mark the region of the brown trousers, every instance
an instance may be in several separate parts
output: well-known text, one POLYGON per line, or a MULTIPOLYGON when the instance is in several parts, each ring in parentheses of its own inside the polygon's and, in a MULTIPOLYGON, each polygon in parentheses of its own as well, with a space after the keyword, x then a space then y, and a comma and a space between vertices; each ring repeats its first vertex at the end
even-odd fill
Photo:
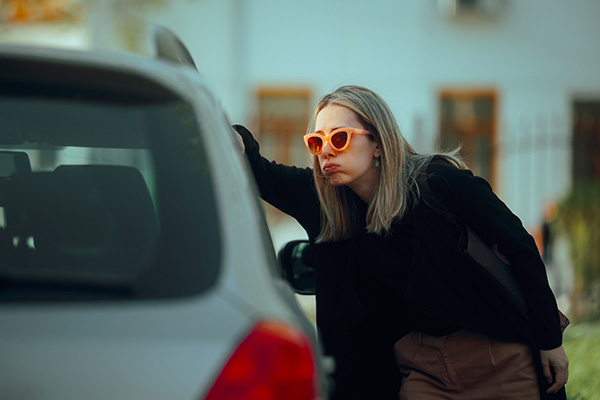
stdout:
POLYGON ((401 338, 394 347, 403 382, 399 395, 399 400, 442 399, 455 400, 528 399, 540 399, 539 388, 530 350, 525 344, 500 341, 465 330, 461 330, 447 336, 437 337, 413 331, 401 338))

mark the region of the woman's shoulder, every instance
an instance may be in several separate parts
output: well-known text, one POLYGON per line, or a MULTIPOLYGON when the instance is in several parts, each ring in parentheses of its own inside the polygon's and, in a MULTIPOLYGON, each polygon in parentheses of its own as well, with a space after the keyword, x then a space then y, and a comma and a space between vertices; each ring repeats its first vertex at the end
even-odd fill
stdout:
POLYGON ((445 158, 441 156, 434 156, 428 164, 426 170, 427 179, 430 184, 432 181, 439 182, 445 182, 449 183, 458 179, 464 179, 469 177, 473 177, 473 173, 468 169, 462 169, 445 158))
POLYGON ((447 190, 462 192, 466 191, 469 192, 475 187, 484 187, 491 190, 489 183, 484 179, 476 175, 469 169, 460 168, 445 158, 440 156, 436 156, 428 163, 426 171, 426 178, 429 185, 437 193, 449 191, 447 190))

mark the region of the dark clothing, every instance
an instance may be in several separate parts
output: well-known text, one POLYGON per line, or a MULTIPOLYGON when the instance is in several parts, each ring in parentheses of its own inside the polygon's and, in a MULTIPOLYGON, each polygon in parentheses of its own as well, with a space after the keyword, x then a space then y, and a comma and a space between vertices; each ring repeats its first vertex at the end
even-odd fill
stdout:
MULTIPOLYGON (((435 335, 443 335, 464 328, 495 338, 529 343, 539 359, 537 348, 550 349, 560 346, 562 340, 556 303, 548 284, 544 267, 532 237, 525 230, 520 221, 495 195, 487 182, 468 171, 457 169, 441 159, 432 161, 427 169, 429 186, 448 208, 479 234, 484 241, 498 244, 499 250, 507 257, 526 296, 530 312, 530 322, 521 319, 495 295, 495 290, 476 274, 476 270, 457 249, 463 228, 421 203, 410 209, 401 220, 394 223, 391 235, 383 237, 363 231, 348 239, 318 244, 314 242, 321 229, 321 215, 312 170, 285 166, 270 162, 260 156, 258 144, 244 127, 236 126, 244 141, 246 152, 263 199, 296 219, 305 229, 312 245, 316 272, 316 289, 317 323, 325 351, 336 358, 334 399, 397 399, 400 382, 400 378, 393 351, 394 342, 412 329, 435 335)), ((361 218, 365 219, 367 205, 348 189, 349 195, 353 197, 361 218)))

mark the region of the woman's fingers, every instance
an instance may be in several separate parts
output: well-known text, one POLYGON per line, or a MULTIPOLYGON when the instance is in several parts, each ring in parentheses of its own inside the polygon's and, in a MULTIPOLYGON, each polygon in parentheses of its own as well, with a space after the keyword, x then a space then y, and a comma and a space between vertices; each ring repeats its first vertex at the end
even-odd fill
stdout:
POLYGON ((543 373, 548 382, 551 386, 547 389, 547 393, 554 393, 561 389, 568 381, 568 359, 562 346, 551 350, 540 350, 543 373), (552 372, 554 372, 554 377, 552 373, 552 372))

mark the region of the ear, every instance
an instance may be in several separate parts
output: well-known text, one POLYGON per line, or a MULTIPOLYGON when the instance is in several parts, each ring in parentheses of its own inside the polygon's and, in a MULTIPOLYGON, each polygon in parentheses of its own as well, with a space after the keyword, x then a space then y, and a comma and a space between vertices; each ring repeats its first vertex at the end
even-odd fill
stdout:
POLYGON ((380 158, 380 150, 378 144, 376 144, 373 155, 376 159, 380 158))

